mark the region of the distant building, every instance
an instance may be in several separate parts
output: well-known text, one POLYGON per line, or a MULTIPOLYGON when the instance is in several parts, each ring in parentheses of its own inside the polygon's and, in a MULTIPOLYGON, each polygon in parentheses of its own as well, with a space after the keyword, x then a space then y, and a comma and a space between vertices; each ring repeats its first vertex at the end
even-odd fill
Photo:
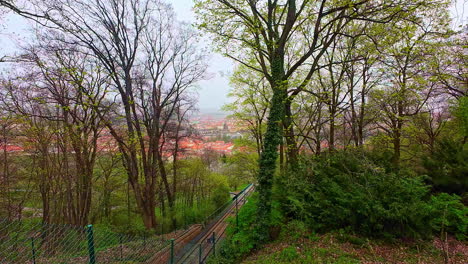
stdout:
POLYGON ((8 144, 6 145, 0 145, 0 151, 13 152, 23 152, 24 150, 24 148, 20 146, 8 144))

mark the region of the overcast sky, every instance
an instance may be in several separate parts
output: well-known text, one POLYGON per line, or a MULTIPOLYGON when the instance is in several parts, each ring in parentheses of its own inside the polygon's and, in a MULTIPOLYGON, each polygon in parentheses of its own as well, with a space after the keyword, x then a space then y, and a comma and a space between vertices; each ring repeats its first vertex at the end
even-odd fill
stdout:
MULTIPOLYGON (((212 53, 209 63, 209 71, 211 78, 198 84, 199 88, 199 109, 203 111, 219 110, 220 107, 229 101, 227 94, 229 90, 229 83, 228 76, 233 70, 234 65, 232 61, 219 55, 212 53)), ((10 14, 5 17, 0 27, 0 55, 9 54, 13 53, 17 48, 18 44, 25 40, 28 36, 28 23, 18 16, 10 14)), ((172 4, 177 14, 178 20, 189 22, 195 22, 194 14, 192 10, 193 4, 193 0, 167 0, 172 4)), ((465 11, 468 9, 468 0, 457 0, 456 5, 450 9, 456 25, 467 23, 467 15, 465 11)))
MULTIPOLYGON (((228 75, 232 72, 233 66, 232 61, 218 54, 213 53, 210 57, 209 64, 209 73, 210 79, 198 83, 199 104, 199 108, 202 112, 206 112, 220 109, 222 105, 228 102, 227 94, 229 90, 229 84, 228 75)), ((15 52, 20 43, 24 43, 31 34, 28 33, 29 22, 19 16, 12 14, 8 14, 3 19, 2 24, 0 24, 0 55, 11 54, 15 52)), ((192 10, 193 4, 193 0, 167 0, 172 4, 177 14, 178 20, 189 22, 195 22, 194 14, 192 10)))
MULTIPOLYGON (((233 70, 234 65, 232 61, 218 54, 212 54, 210 60, 210 65, 209 70, 211 78, 210 79, 199 83, 200 88, 199 93, 199 108, 202 110, 218 110, 224 104, 228 102, 227 94, 229 90, 229 83, 228 76, 233 70)), ((193 4, 193 0, 170 0, 177 14, 178 19, 189 22, 195 22, 194 14, 192 10, 193 4)))

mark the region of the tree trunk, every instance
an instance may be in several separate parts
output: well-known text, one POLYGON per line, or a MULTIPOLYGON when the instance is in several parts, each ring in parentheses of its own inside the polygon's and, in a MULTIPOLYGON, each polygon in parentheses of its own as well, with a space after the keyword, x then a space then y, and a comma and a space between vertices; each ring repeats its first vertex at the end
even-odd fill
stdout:
POLYGON ((144 227, 145 225, 146 229, 152 229, 156 228, 156 221, 154 211, 154 207, 150 206, 152 205, 148 205, 144 207, 142 212, 144 227))
POLYGON ((166 209, 164 193, 162 185, 162 182, 160 182, 158 187, 159 191, 159 196, 161 211, 163 217, 167 216, 166 215, 166 209))
POLYGON ((394 149, 393 160, 394 165, 397 167, 399 166, 401 153, 401 129, 402 125, 400 121, 397 121, 397 127, 394 129, 393 134, 393 145, 394 149))
MULTIPOLYGON (((355 146, 358 147, 359 145, 358 127, 358 123, 354 97, 354 87, 351 87, 350 91, 349 89, 350 98, 351 118, 351 122, 350 120, 351 125, 351 129, 352 137, 355 146)), ((351 76, 350 83, 354 83, 354 79, 353 76, 351 76)))
POLYGON ((278 147, 281 143, 282 137, 282 131, 280 124, 284 116, 284 104, 287 96, 286 85, 284 82, 284 52, 277 51, 271 63, 272 77, 271 85, 273 92, 264 140, 264 149, 259 158, 259 164, 258 185, 257 190, 259 195, 259 199, 257 209, 256 234, 258 235, 258 241, 260 245, 269 239, 269 233, 271 206, 271 200, 273 179, 276 169, 276 163, 278 156, 278 147))
POLYGON ((367 59, 365 59, 366 65, 364 69, 363 68, 363 73, 362 77, 363 81, 361 92, 361 101, 359 114, 358 129, 358 145, 362 147, 363 146, 363 142, 364 120, 366 108, 366 101, 367 79, 367 71, 369 66, 367 66, 367 59))
POLYGON ((284 132, 287 146, 286 148, 286 152, 288 160, 287 168, 296 168, 297 166, 297 160, 298 152, 296 139, 295 137, 293 123, 292 118, 291 103, 292 103, 290 99, 288 99, 285 104, 285 108, 284 112, 283 123, 285 134, 284 132))
POLYGON ((8 159, 7 144, 6 125, 2 126, 3 140, 3 177, 5 181, 3 185, 5 191, 6 201, 6 207, 8 218, 8 220, 11 220, 12 216, 12 204, 11 200, 10 183, 9 161, 8 159))
POLYGON ((335 150, 335 114, 332 110, 330 121, 329 141, 329 151, 332 152, 335 150))
POLYGON ((284 142, 282 138, 279 149, 280 153, 279 152, 280 158, 280 170, 283 171, 284 169, 284 142))

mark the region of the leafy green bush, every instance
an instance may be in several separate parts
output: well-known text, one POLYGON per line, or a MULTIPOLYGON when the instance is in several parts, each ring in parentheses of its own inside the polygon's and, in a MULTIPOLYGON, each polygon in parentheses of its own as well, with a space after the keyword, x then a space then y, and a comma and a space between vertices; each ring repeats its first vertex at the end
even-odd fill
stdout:
POLYGON ((430 155, 423 158, 423 165, 427 173, 430 177, 430 181, 435 191, 442 192, 454 193, 462 195, 468 190, 468 144, 462 144, 452 139, 447 138, 436 143, 434 152, 430 155))
POLYGON ((229 186, 227 182, 227 178, 223 175, 219 175, 214 173, 209 176, 214 181, 212 189, 213 189, 212 197, 211 198, 216 208, 220 207, 228 201, 230 197, 229 194, 229 190, 230 192, 229 186))
MULTIPOLYGON (((255 232, 254 224, 256 220, 258 196, 255 192, 248 200, 248 201, 241 209, 238 215, 239 221, 239 225, 237 228, 235 216, 229 219, 230 223, 227 232, 228 238, 220 250, 221 254, 218 255, 216 263, 238 263, 239 260, 257 246, 258 242, 257 238, 258 236, 255 232)), ((282 221, 278 202, 274 201, 272 205, 271 222, 272 226, 278 226, 282 221)))
POLYGON ((299 257, 299 255, 295 247, 291 246, 285 248, 280 252, 279 257, 279 258, 281 261, 285 261, 289 262, 293 261, 299 257))
POLYGON ((461 202, 461 198, 456 195, 451 195, 444 193, 442 193, 431 197, 430 206, 431 211, 431 215, 434 217, 431 221, 431 227, 436 231, 445 231, 456 235, 457 239, 461 240, 465 240, 468 238, 467 234, 468 224, 468 207, 464 206, 461 202))
POLYGON ((456 118, 455 122, 456 122, 457 126, 461 133, 460 134, 464 137, 464 141, 466 144, 466 140, 468 136, 468 96, 464 96, 458 99, 458 105, 454 106, 453 113, 456 118))
MULTIPOLYGON (((331 155, 326 155, 304 162, 302 167, 294 173, 280 179, 279 184, 283 190, 280 197, 282 206, 282 210, 287 217, 304 221, 313 229, 321 232, 346 228, 359 234, 368 236, 393 238, 398 237, 428 237, 432 232, 433 228, 437 229, 437 222, 434 218, 434 210, 439 212, 441 204, 446 201, 439 198, 431 201, 436 204, 429 202, 429 187, 425 185, 422 177, 411 177, 403 173, 389 173, 383 168, 366 157, 365 153, 357 151, 349 152, 342 151, 331 155), (430 224, 434 220, 434 226, 430 224)), ((463 227, 458 227, 459 216, 461 211, 453 211, 446 226, 451 226, 451 231, 463 232, 463 227)), ((456 210, 467 210, 461 204, 462 207, 456 210)))
POLYGON ((305 235, 308 231, 308 229, 305 223, 301 221, 297 220, 294 220, 290 221, 282 228, 281 233, 281 239, 290 239, 294 241, 296 241, 305 235))

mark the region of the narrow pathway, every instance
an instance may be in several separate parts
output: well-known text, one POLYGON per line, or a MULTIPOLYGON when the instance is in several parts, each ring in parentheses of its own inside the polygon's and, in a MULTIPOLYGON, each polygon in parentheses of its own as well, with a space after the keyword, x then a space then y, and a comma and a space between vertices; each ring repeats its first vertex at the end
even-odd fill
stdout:
POLYGON ((228 225, 227 218, 230 216, 235 216, 237 211, 246 203, 246 199, 254 190, 254 185, 249 185, 243 192, 238 194, 237 199, 235 197, 232 203, 215 219, 204 228, 202 232, 191 241, 186 244, 183 249, 177 252, 174 263, 187 264, 193 264, 204 263, 208 256, 216 252, 216 245, 226 236, 225 232, 228 225))
POLYGON ((230 216, 235 216, 237 211, 247 202, 246 198, 254 191, 254 186, 251 184, 236 195, 226 207, 219 213, 215 212, 216 216, 207 223, 201 224, 196 224, 191 226, 182 233, 178 233, 173 242, 168 242, 165 247, 164 247, 156 253, 145 263, 152 264, 158 264, 169 263, 173 264, 178 263, 199 263, 204 262, 205 259, 216 250, 215 245, 225 237, 225 231, 228 225, 227 218, 230 216))

